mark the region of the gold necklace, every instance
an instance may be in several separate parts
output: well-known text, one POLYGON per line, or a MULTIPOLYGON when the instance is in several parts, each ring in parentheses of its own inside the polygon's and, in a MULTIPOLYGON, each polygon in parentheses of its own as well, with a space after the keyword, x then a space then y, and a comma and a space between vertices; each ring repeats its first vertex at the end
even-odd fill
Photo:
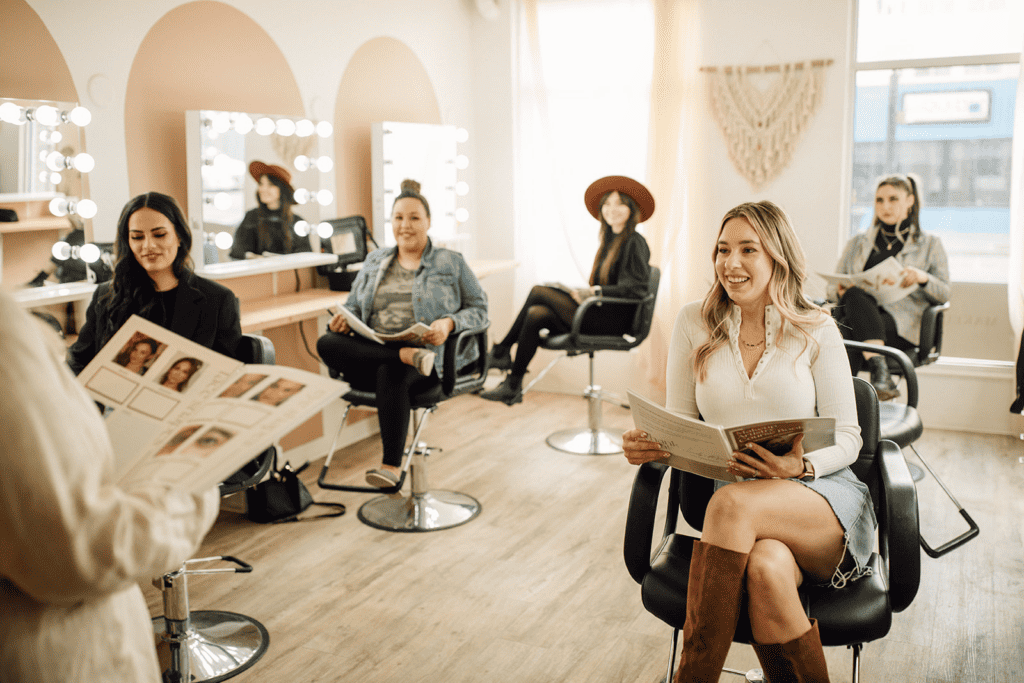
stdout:
POLYGON ((740 338, 741 343, 746 347, 750 349, 755 349, 759 347, 765 343, 765 339, 753 344, 747 342, 740 338))

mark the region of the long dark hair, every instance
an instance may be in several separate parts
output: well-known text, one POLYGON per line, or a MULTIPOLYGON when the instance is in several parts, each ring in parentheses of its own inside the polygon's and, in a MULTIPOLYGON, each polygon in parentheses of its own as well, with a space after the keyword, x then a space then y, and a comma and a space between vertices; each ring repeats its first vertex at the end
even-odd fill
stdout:
MULTIPOLYGON (((918 190, 918 182, 912 174, 905 175, 895 174, 881 178, 876 185, 876 193, 882 186, 890 186, 902 190, 914 198, 913 204, 910 208, 905 222, 909 223, 909 232, 905 240, 917 241, 921 233, 920 222, 919 218, 921 205, 920 196, 918 190)), ((876 212, 873 223, 874 227, 883 225, 876 212)), ((900 225, 894 227, 899 238, 904 239, 900 234, 900 225)))
POLYGON ((276 214, 280 216, 286 254, 292 251, 292 206, 296 204, 292 187, 282 179, 272 174, 268 173, 263 176, 280 190, 280 207, 276 210, 270 209, 260 198, 258 188, 256 194, 256 198, 259 209, 257 227, 258 243, 264 245, 271 244, 270 223, 267 219, 272 215, 276 214))
POLYGON ((622 245, 635 230, 639 213, 637 204, 629 195, 622 192, 618 193, 622 202, 629 207, 630 213, 623 230, 616 235, 605 219, 602 210, 604 205, 611 193, 616 191, 612 189, 601 198, 598 211, 601 225, 600 232, 600 242, 593 265, 589 281, 590 285, 607 285, 611 268, 617 261, 622 245))
POLYGON ((115 246, 115 263, 111 286, 108 292, 110 314, 107 321, 106 340, 123 324, 132 313, 143 315, 149 312, 156 303, 156 291, 152 280, 132 252, 129 242, 129 219, 137 211, 144 208, 155 210, 165 216, 172 224, 180 242, 179 248, 172 264, 172 272, 180 281, 192 272, 193 264, 190 254, 192 243, 192 234, 181 208, 172 197, 158 192, 149 192, 132 198, 123 208, 118 222, 115 246))

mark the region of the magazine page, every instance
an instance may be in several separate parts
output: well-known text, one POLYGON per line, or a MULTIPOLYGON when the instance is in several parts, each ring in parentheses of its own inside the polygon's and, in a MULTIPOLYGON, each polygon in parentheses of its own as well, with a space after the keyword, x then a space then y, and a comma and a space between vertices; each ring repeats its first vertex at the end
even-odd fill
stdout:
POLYGON ((727 471, 732 452, 721 428, 672 412, 632 391, 627 391, 628 397, 634 422, 638 428, 647 432, 653 440, 661 444, 663 450, 670 452, 671 456, 663 461, 670 466, 705 477, 730 482, 740 479, 727 471))
POLYGON ((421 322, 417 322, 413 325, 399 332, 386 334, 377 332, 364 323, 358 316, 345 306, 341 305, 330 309, 331 313, 343 315, 353 331, 366 338, 382 344, 386 341, 399 341, 422 342, 423 334, 429 331, 430 327, 421 322))
POLYGON ((247 365, 207 348, 137 316, 132 316, 77 378, 95 400, 108 407, 106 423, 115 453, 115 474, 122 483, 138 480, 159 480, 190 490, 201 490, 217 485, 270 445, 345 391, 345 384, 301 369, 270 365, 247 365))
POLYGON ((907 296, 917 288, 913 287, 901 287, 899 283, 901 274, 904 268, 895 257, 889 257, 869 270, 854 274, 820 273, 817 274, 831 284, 848 287, 857 286, 871 294, 881 306, 890 304, 907 296))
POLYGON ((776 455, 784 455, 792 450, 792 443, 799 434, 804 434, 803 447, 805 453, 825 447, 834 445, 835 419, 830 417, 816 417, 784 421, 772 421, 723 429, 729 442, 731 450, 739 451, 753 455, 753 451, 746 446, 750 442, 756 443, 776 455))

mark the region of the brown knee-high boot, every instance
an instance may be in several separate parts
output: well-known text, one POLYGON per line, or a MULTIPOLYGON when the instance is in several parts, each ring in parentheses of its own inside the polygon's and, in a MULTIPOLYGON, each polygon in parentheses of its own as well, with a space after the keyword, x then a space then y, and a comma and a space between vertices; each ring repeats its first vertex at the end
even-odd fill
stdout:
POLYGON ((829 679, 822 645, 816 620, 811 618, 811 628, 803 635, 786 643, 778 644, 753 644, 754 648, 766 679, 770 683, 828 683, 829 679))
POLYGON ((748 555, 695 540, 689 572, 686 615, 680 664, 674 678, 674 683, 713 683, 718 681, 736 629, 740 611, 748 555))

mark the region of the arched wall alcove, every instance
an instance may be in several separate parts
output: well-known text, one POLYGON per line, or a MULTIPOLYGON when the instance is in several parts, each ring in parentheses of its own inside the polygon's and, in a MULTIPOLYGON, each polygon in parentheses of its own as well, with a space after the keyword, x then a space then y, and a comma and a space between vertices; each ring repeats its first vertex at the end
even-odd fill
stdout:
POLYGON ((159 191, 172 195, 183 207, 187 206, 185 110, 209 109, 298 116, 305 114, 300 92, 292 72, 282 52, 262 27, 245 14, 226 4, 209 0, 200 0, 174 8, 155 23, 143 40, 132 64, 125 99, 125 133, 130 196, 149 191, 159 191))
POLYGON ((362 215, 372 224, 371 141, 371 124, 382 120, 442 124, 439 105, 427 71, 413 51, 405 43, 390 37, 377 37, 366 42, 354 53, 342 77, 335 105, 335 149, 338 209, 343 215, 362 215))
POLYGON ((54 39, 37 13, 23 0, 0 0, 0 54, 0 97, 71 102, 79 102, 77 91, 63 55, 54 39))

